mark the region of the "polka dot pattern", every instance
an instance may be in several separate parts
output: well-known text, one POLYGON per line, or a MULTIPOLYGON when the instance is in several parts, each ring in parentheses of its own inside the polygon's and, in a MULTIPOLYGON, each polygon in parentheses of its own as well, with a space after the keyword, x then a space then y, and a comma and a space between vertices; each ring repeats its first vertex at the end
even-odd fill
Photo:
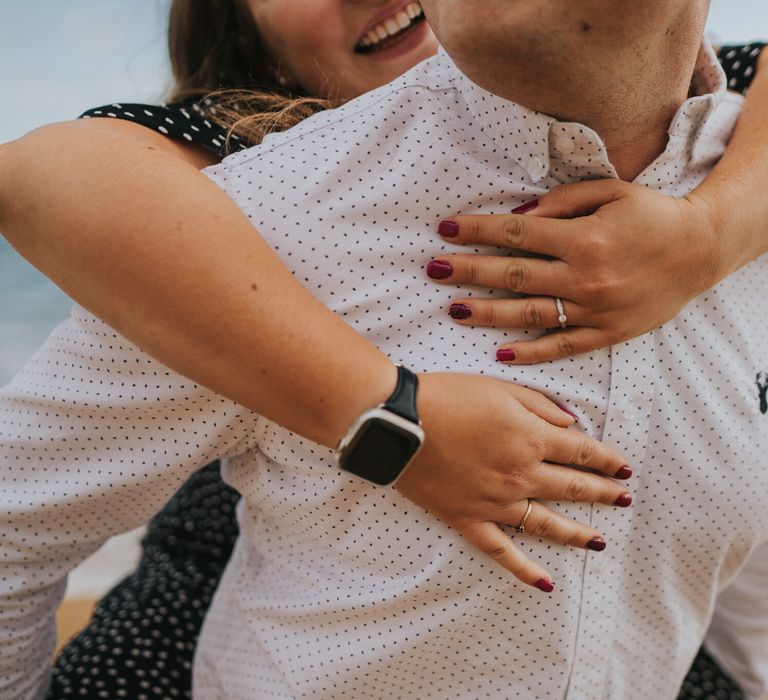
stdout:
MULTIPOLYGON (((460 613, 451 609, 450 604, 442 610, 450 614, 442 616, 443 622, 437 625, 428 623, 424 624, 424 620, 417 621, 412 613, 407 610, 399 612, 395 610, 389 615, 386 605, 380 605, 377 598, 380 592, 376 586, 370 586, 370 594, 362 598, 370 598, 362 603, 362 607, 374 605, 382 609, 384 623, 390 625, 389 636, 394 635, 396 639, 387 641, 402 648, 402 638, 418 651, 425 652, 419 647, 418 638, 430 634, 437 637, 439 642, 451 642, 455 645, 468 641, 470 648, 476 647, 476 636, 483 633, 484 627, 489 627, 488 632, 492 633, 506 616, 508 620, 512 607, 516 613, 520 611, 520 601, 509 601, 506 609, 503 604, 499 607, 488 602, 483 605, 476 604, 469 606, 464 605, 460 613), (455 631, 453 633, 442 631, 445 626, 455 631), (483 616, 483 610, 487 611, 483 616)), ((368 679, 366 697, 402 697, 411 696, 426 697, 442 697, 434 688, 431 678, 422 679, 410 677, 403 678, 401 674, 409 672, 409 665, 413 661, 391 653, 387 655, 390 661, 383 664, 381 658, 374 660, 368 659, 356 674, 368 679)), ((275 668, 258 668, 258 663, 253 670, 248 670, 250 652, 246 653, 248 646, 238 646, 238 641, 252 642, 251 637, 237 628, 232 634, 237 641, 232 645, 235 650, 232 656, 226 655, 225 661, 234 660, 239 663, 239 680, 245 689, 248 685, 247 681, 254 679, 260 672, 262 684, 250 685, 251 695, 242 694, 251 698, 254 692, 258 692, 258 697, 283 697, 306 696, 321 697, 322 693, 299 689, 299 694, 286 694, 285 688, 288 682, 284 674, 277 672, 275 668)), ((548 679, 540 675, 528 675, 545 667, 541 664, 533 664, 520 657, 517 667, 521 674, 532 679, 525 689, 519 683, 511 693, 509 685, 498 682, 489 682, 487 678, 473 678, 475 690, 471 691, 465 697, 532 697, 554 697, 560 695, 543 694, 540 684, 548 679)), ((249 532, 246 539, 241 541, 225 581, 222 587, 225 592, 232 584, 232 578, 245 591, 250 582, 242 573, 263 563, 264 554, 259 552, 259 533, 257 529, 249 532), (233 574, 239 570, 239 578, 233 574)), ((353 513, 351 520, 355 521, 359 515, 359 507, 372 509, 374 514, 388 523, 390 514, 383 509, 387 505, 379 503, 367 493, 355 494, 356 484, 348 484, 347 495, 342 499, 336 501, 335 509, 339 510, 339 504, 348 502, 350 494, 355 502, 347 505, 347 513, 353 513)), ((409 571, 405 561, 409 558, 425 558, 415 553, 400 554, 387 565, 387 551, 393 552, 398 551, 390 544, 378 554, 382 557, 382 565, 374 572, 380 579, 387 580, 396 575, 401 576, 409 571), (390 567, 399 563, 399 567, 390 567)), ((231 597, 222 596, 223 600, 218 601, 212 610, 213 628, 218 627, 219 636, 223 630, 232 627, 232 620, 241 618, 233 616, 242 614, 242 607, 234 605, 231 597)), ((207 675, 210 682, 210 689, 212 693, 232 684, 227 672, 223 674, 218 670, 215 657, 202 654, 198 664, 202 669, 201 674, 207 675), (222 684, 218 685, 218 677, 222 675, 222 684)), ((590 176, 593 172, 591 163, 582 159, 573 159, 569 153, 561 153, 555 148, 554 156, 559 156, 564 166, 564 174, 560 177, 590 176), (579 168, 585 168, 579 175, 579 168)), ((445 676, 455 675, 457 666, 451 663, 451 659, 455 654, 455 649, 451 655, 450 650, 448 655, 435 655, 429 660, 433 665, 423 666, 419 662, 419 667, 422 672, 425 668, 434 673, 433 668, 445 676)), ((524 634, 530 634, 531 619, 536 619, 541 615, 551 615, 543 609, 540 600, 532 600, 524 608, 528 623, 522 630, 514 626, 505 626, 505 632, 524 634)), ((269 423, 262 423, 259 433, 264 444, 278 455, 285 446, 281 435, 269 423)), ((306 460, 316 459, 322 461, 315 448, 300 441, 296 442, 296 436, 289 436, 295 449, 288 449, 293 455, 298 454, 299 466, 306 460)), ((456 582, 455 590, 448 588, 444 589, 441 595, 445 595, 444 605, 453 598, 453 608, 459 607, 456 601, 463 599, 464 603, 474 597, 470 592, 472 587, 467 588, 462 597, 463 586, 456 582)), ((317 545, 321 538, 312 537, 312 528, 317 526, 318 520, 306 516, 300 519, 301 527, 309 542, 317 545)), ((139 692, 166 693, 161 687, 169 684, 163 683, 153 685, 152 681, 144 677, 139 692)), ((382 651, 386 651, 390 645, 386 642, 382 644, 373 644, 372 630, 367 636, 360 637, 358 641, 367 649, 381 647, 382 651)), ((106 653, 104 649, 106 636, 96 643, 96 651, 90 650, 90 662, 98 664, 101 658, 99 654, 106 653)), ((314 656, 315 665, 312 661, 312 654, 310 650, 304 653, 297 653, 298 661, 302 668, 308 663, 315 668, 319 656, 314 656)), ((133 623, 146 622, 146 618, 136 615, 136 607, 130 607, 121 619, 126 620, 133 618, 133 623)), ((497 661, 507 663, 519 649, 512 644, 511 649, 495 652, 502 655, 503 659, 497 657, 497 661)), ((302 633, 305 629, 295 629, 292 633, 289 625, 274 629, 274 633, 279 629, 288 639, 292 634, 294 638, 302 633)), ((174 595, 180 598, 183 585, 175 586, 171 583, 168 589, 173 591, 166 601, 171 606, 174 595)), ((318 616, 311 614, 312 606, 301 606, 306 612, 298 614, 298 620, 311 620, 318 616)), ((350 695, 347 688, 343 688, 337 696, 334 689, 326 692, 326 697, 354 697, 354 694, 350 695)), ((557 682, 558 677, 563 677, 557 671, 557 664, 549 668, 549 682, 557 682)), ((320 661, 316 678, 317 682, 323 678, 328 679, 328 673, 322 669, 328 664, 320 661)), ((342 602, 345 596, 339 596, 339 591, 344 589, 337 585, 334 590, 329 586, 325 591, 336 590, 336 606, 344 608, 342 602)), ((158 614, 167 615, 169 610, 160 610, 163 606, 160 599, 150 601, 150 606, 154 606, 158 614)), ((345 656, 339 652, 339 644, 330 644, 326 651, 334 657, 345 656)), ((352 615, 352 621, 359 619, 363 628, 367 626, 364 621, 370 620, 369 613, 352 615)), ((322 484, 314 484, 316 492, 324 493, 333 499, 333 490, 323 489, 322 484)), ((324 505, 315 499, 312 512, 319 516, 323 511, 324 505)), ((302 483, 294 477, 290 484, 299 494, 302 483)), ((286 615, 293 610, 293 619, 297 619, 297 608, 295 604, 285 610, 286 615)), ((121 695, 103 695, 106 691, 102 685, 98 692, 103 694, 93 697, 121 697, 121 695)), ((532 177, 542 177, 541 172, 535 168, 536 163, 532 162, 533 170, 532 177)), ((147 675, 142 667, 137 669, 134 675, 138 678, 147 675)), ((194 627, 185 620, 183 626, 191 635, 194 627)), ((607 694, 599 697, 635 697, 630 694, 621 695, 607 694)), ((126 600, 131 601, 131 592, 136 586, 128 586, 126 600)), ((360 518, 360 522, 351 522, 361 528, 369 521, 360 518)), ((80 696, 93 692, 94 683, 84 693, 81 685, 80 696)), ((498 577, 497 588, 509 583, 502 578, 498 577)), ((429 523, 426 530, 439 529, 439 524, 429 523)), ((701 688, 694 688, 694 697, 707 697, 699 692, 701 688)), ((114 617, 120 618, 118 612, 119 606, 111 608, 114 617)), ((610 165, 598 159, 598 167, 606 168, 610 165)), ((158 561, 163 559, 164 553, 152 553, 158 561)), ((466 663, 465 656, 458 656, 455 660, 459 663, 466 663)), ((311 498, 306 498, 307 490, 305 486, 303 502, 313 502, 311 498)), ((172 694, 167 695, 147 695, 147 697, 176 697, 172 694)), ((238 469, 233 467, 232 479, 236 481, 238 469)), ((344 533, 349 543, 349 536, 355 536, 348 529, 344 533)), ((326 594, 325 605, 329 605, 333 599, 326 594)), ((270 542, 268 538, 265 542, 265 551, 269 551, 270 542)), ((140 638, 134 629, 129 629, 136 639, 140 638)), ((551 174, 557 179, 557 171, 553 166, 551 174)), ((148 646, 144 651, 151 655, 155 654, 148 646)), ((318 630, 310 621, 309 625, 314 633, 318 630)), ((248 480, 241 472, 239 476, 244 483, 248 480)), ((709 692, 706 685, 709 681, 705 676, 703 687, 709 692)), ((570 692, 567 697, 583 697, 570 692)), ((183 644, 184 650, 189 652, 189 644, 183 644)), ((152 620, 157 623, 157 614, 152 614, 152 620)), ((166 573, 166 577, 170 582, 175 579, 166 573)), ((534 643, 530 650, 542 647, 534 643)), ((257 479, 252 482, 255 487, 259 486, 257 479)), ((154 658, 162 659, 160 651, 154 658)), ((339 688, 335 682, 328 687, 339 688)), ((216 696, 230 697, 222 692, 216 696)), ((115 346, 109 346, 106 350, 113 351, 115 346)), ((447 560, 448 566, 455 563, 451 560, 447 560)), ((39 363, 39 356, 31 364, 39 363)), ((337 491, 344 492, 344 484, 337 491)), ((360 658, 352 653, 349 658, 360 658)), ((493 668, 493 663, 488 663, 487 668, 493 668)), ((397 608, 398 604, 396 601, 391 607, 397 608)), ((201 697, 212 697, 215 695, 201 695, 201 697)), ((281 469, 283 463, 275 463, 281 469)), ((324 562, 318 561, 316 565, 320 566, 324 562)), ((517 591, 506 591, 515 595, 517 591)), ((568 137, 567 129, 562 132, 568 137)), ((551 133, 550 137, 553 141, 555 136, 551 133)), ((129 695, 129 697, 141 697, 138 695, 129 695)), ((377 526, 382 520, 376 519, 377 526)), ((487 572, 483 572, 482 576, 487 577, 487 572)), ((425 524, 416 522, 423 528, 425 524)), ((477 670, 482 674, 482 666, 477 670)), ((398 537, 398 546, 402 547, 398 537)), ((429 604, 428 595, 425 603, 429 604)), ((332 530, 335 525, 329 524, 332 530)), ((332 584, 330 577, 327 583, 332 584)), ((558 127, 550 123, 550 127, 558 127)), ((324 574, 322 568, 317 569, 324 574)), ((144 656, 142 653, 134 656, 144 656)), ((76 658, 72 663, 78 663, 76 658)), ((714 689, 719 692, 719 686, 714 689)), ((337 520, 331 519, 332 524, 337 520)), ((267 532, 271 536, 275 533, 267 532)), ((549 660, 553 660, 551 653, 549 660)), ((161 124, 163 129, 168 128, 161 124)), ((610 409, 607 413, 610 418, 610 409)), ((266 464, 270 463, 267 457, 266 464)), ((346 686, 350 685, 347 679, 346 686)), ((252 525, 252 521, 246 521, 252 525)), ((286 621, 282 620, 283 626, 286 621)), ((132 647, 134 651, 138 648, 132 647)), ((413 545, 408 546, 409 550, 413 545)))
POLYGON ((54 700, 69 698, 129 698, 133 700, 156 700, 168 698, 191 698, 192 660, 202 622, 238 534, 234 509, 240 495, 222 482, 217 462, 192 475, 150 524, 143 542, 143 556, 137 571, 119 584, 97 607, 88 628, 65 647, 57 659, 47 699, 54 700))
POLYGON ((719 58, 727 76, 727 82, 729 89, 742 93, 747 92, 755 74, 759 57, 766 44, 761 41, 741 46, 729 46, 721 47, 718 53, 719 58))
MULTIPOLYGON (((754 376, 768 363, 768 332, 759 319, 768 288, 767 260, 757 261, 693 303, 676 320, 653 333, 612 348, 542 366, 509 368, 492 363, 495 346, 524 332, 456 327, 444 313, 455 290, 430 284, 422 272, 425 262, 452 248, 434 234, 440 219, 457 212, 503 213, 561 182, 616 175, 599 136, 584 126, 563 123, 499 99, 470 83, 443 53, 397 82, 238 155, 206 172, 229 193, 291 269, 315 295, 398 361, 420 371, 470 371, 510 378, 551 395, 578 415, 582 429, 620 448, 635 469, 636 504, 630 511, 559 503, 559 510, 608 534, 611 546, 600 556, 517 537, 555 576, 557 591, 548 599, 530 592, 478 556, 457 535, 393 493, 362 484, 335 471, 329 455, 267 420, 260 420, 258 469, 250 457, 230 461, 224 477, 244 495, 241 538, 204 624, 195 665, 195 684, 200 693, 245 699, 257 689, 264 697, 375 698, 626 698, 675 697, 700 646, 719 592, 727 587, 756 545, 768 540, 768 514, 763 506, 768 477, 762 467, 768 441, 754 376), (234 617, 250 621, 234 630, 225 622, 234 617)), ((710 52, 702 51, 694 80, 695 95, 682 106, 671 126, 668 149, 639 177, 639 183, 680 197, 697 185, 722 154, 741 107, 710 52)))
POLYGON ((687 699, 696 700, 744 700, 744 696, 735 681, 722 671, 714 660, 706 651, 702 651, 697 657, 684 682, 678 700, 683 700, 687 699))
POLYGON ((61 325, 0 394, 0 478, 4 486, 0 522, 0 698, 42 697, 54 644, 54 613, 63 595, 67 573, 114 535, 140 526, 156 514, 191 474, 216 458, 249 450, 257 417, 241 407, 166 369, 84 310, 75 307, 70 320, 61 325))
MULTIPOLYGON (((218 464, 214 464, 189 479, 166 507, 150 523, 143 545, 143 557, 138 571, 124 581, 99 603, 90 626, 67 646, 57 660, 49 700, 71 695, 76 688, 81 697, 96 698, 107 689, 110 697, 120 697, 120 693, 141 694, 139 670, 146 676, 173 677, 173 691, 159 686, 155 697, 167 697, 175 690, 179 697, 191 697, 191 665, 200 625, 237 535, 233 505, 240 496, 221 481, 218 464), (197 613, 194 623, 184 626, 184 647, 169 654, 161 647, 175 636, 174 618, 197 613), (169 581, 182 582, 165 609, 157 601, 166 598, 169 581), (143 649, 134 666, 128 666, 123 647, 143 649), (213 533, 217 539, 213 556, 207 546, 179 546, 178 541, 208 545, 208 536, 213 533), (132 634, 138 621, 141 636, 132 634), (99 654, 90 653, 97 647, 99 654)), ((679 700, 691 698, 740 700, 742 696, 733 680, 725 675, 709 655, 701 652, 683 684, 679 700)), ((744 47, 724 47, 719 54, 732 88, 745 92, 754 74, 755 44, 744 47), (729 72, 732 63, 737 63, 735 72, 729 72)), ((154 117, 156 107, 140 105, 112 105, 112 110, 102 108, 85 113, 93 117, 114 110, 116 116, 154 128, 158 122, 135 116, 154 117)), ((209 147, 214 137, 221 142, 224 133, 206 131, 209 127, 198 114, 190 132, 195 142, 209 147)), ((180 112, 177 117, 188 118, 188 113, 180 112)))
POLYGON ((134 122, 151 128, 166 136, 199 145, 222 157, 245 148, 248 144, 236 134, 227 135, 227 130, 218 125, 213 118, 216 110, 216 104, 208 98, 201 101, 176 103, 162 106, 114 103, 110 105, 94 108, 83 113, 79 118, 114 118, 134 122))

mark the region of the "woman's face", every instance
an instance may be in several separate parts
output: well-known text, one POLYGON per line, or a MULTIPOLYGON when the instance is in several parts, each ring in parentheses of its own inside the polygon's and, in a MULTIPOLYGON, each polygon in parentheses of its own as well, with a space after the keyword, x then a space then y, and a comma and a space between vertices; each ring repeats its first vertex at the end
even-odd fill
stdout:
POLYGON ((311 95, 349 99, 388 82, 436 52, 437 42, 425 19, 419 2, 412 0, 247 0, 261 35, 272 56, 280 76, 289 86, 301 88, 311 95))

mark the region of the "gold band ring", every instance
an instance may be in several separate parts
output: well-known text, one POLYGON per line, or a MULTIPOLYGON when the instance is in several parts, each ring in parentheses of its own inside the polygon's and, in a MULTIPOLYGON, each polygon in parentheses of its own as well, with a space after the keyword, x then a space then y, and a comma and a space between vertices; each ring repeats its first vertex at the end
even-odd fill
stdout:
POLYGON ((525 532, 525 526, 528 518, 532 510, 533 502, 529 497, 528 501, 528 505, 525 513, 519 526, 515 527, 515 532, 521 534, 525 532))

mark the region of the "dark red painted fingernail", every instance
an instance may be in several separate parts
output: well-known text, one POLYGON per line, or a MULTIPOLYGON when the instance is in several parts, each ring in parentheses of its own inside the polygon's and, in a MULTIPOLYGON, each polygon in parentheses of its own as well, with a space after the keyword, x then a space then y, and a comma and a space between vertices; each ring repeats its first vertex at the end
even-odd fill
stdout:
POLYGON ((615 477, 617 479, 625 480, 631 478, 632 474, 633 474, 632 469, 628 466, 624 466, 616 472, 615 477))
POLYGON ((451 276, 454 270, 451 264, 445 261, 439 260, 432 260, 427 266, 426 270, 429 277, 433 279, 445 279, 451 276))
POLYGON ((554 589, 554 585, 552 581, 545 578, 540 579, 534 584, 536 588, 546 593, 551 593, 554 589))
POLYGON ((470 306, 466 304, 455 303, 450 306, 449 315, 454 319, 459 320, 463 320, 469 318, 472 314, 472 310, 470 306))
POLYGON ((459 226, 457 222, 447 220, 443 221, 439 224, 438 231, 439 235, 450 238, 456 237, 459 233, 459 226))
POLYGON ((516 358, 516 352, 512 349, 506 348, 502 348, 496 351, 496 359, 501 362, 505 362, 514 361, 516 358))
POLYGON ((558 405, 559 408, 568 415, 572 417, 574 420, 578 420, 578 418, 576 415, 566 408, 560 405, 558 405))
POLYGON ((614 505, 624 508, 629 507, 632 503, 632 496, 629 494, 624 494, 615 500, 614 505))
POLYGON ((595 537, 586 544, 587 548, 593 551, 600 552, 606 548, 607 544, 601 537, 595 537))
POLYGON ((512 214, 522 215, 534 210, 539 206, 539 200, 532 200, 512 210, 512 214))

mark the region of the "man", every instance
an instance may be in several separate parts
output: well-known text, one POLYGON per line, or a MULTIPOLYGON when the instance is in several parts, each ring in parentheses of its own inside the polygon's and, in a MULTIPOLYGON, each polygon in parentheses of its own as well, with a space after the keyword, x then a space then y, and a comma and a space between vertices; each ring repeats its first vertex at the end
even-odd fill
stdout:
MULTIPOLYGON (((601 506, 561 505, 563 513, 609 533, 614 546, 600 558, 532 540, 532 554, 557 573, 558 590, 549 598, 534 595, 478 555, 457 534, 389 489, 380 489, 334 471, 325 453, 275 424, 225 412, 202 422, 177 424, 186 436, 194 429, 195 458, 211 459, 216 438, 233 458, 226 477, 244 496, 241 538, 204 627, 195 666, 195 692, 200 698, 299 697, 342 698, 516 697, 621 698, 673 697, 703 637, 717 595, 739 571, 752 549, 768 540, 763 461, 768 444, 751 382, 767 361, 768 336, 759 311, 768 288, 764 262, 757 261, 732 277, 660 331, 607 350, 541 367, 489 367, 485 349, 510 334, 474 331, 445 322, 442 312, 451 290, 426 286, 421 277, 422 260, 431 255, 449 262, 448 249, 432 236, 437 221, 456 212, 501 212, 564 181, 620 175, 680 195, 698 183, 721 153, 741 102, 727 95, 712 55, 698 48, 707 10, 705 1, 657 0, 641 3, 431 0, 424 5, 447 51, 396 82, 212 169, 210 175, 230 193, 305 284, 396 361, 419 371, 485 371, 556 395, 578 411, 583 429, 619 447, 633 462, 640 496, 631 514, 601 506), (226 441, 225 423, 247 420, 255 438, 226 441)), ((86 352, 110 358, 104 333, 86 352)), ((101 480, 88 474, 98 500, 101 480)), ((154 481, 178 478, 170 469, 154 481)), ((123 439, 119 422, 110 440, 123 439)))
MULTIPOLYGON (((264 512, 257 540, 273 531, 275 546, 258 553, 274 563, 278 550, 300 551, 303 536, 290 520, 308 498, 324 526, 310 531, 327 558, 323 572, 302 582, 317 561, 311 554, 263 573, 251 590, 230 569, 204 629, 196 677, 199 687, 223 687, 231 697, 243 691, 229 679, 244 672, 236 650, 258 648, 246 666, 277 697, 466 697, 673 698, 705 631, 714 599, 767 534, 764 457, 767 446, 753 377, 768 362, 761 310, 767 290, 763 260, 742 270, 657 332, 606 351, 541 367, 496 368, 498 374, 558 395, 576 409, 586 430, 617 446, 639 471, 640 498, 630 518, 611 509, 564 506, 563 512, 612 534, 611 556, 600 559, 534 547, 534 553, 555 569, 562 594, 534 605, 443 530, 428 542, 408 540, 408 556, 396 553, 418 517, 400 501, 384 499, 379 529, 356 526, 356 514, 373 506, 358 490, 346 495, 349 510, 337 511, 314 500, 313 470, 300 470, 309 485, 278 506, 279 485, 296 463, 296 441, 273 425, 261 446, 266 456, 257 478, 233 464, 227 478, 264 512), (246 610, 261 622, 232 633, 224 621, 246 610), (740 515, 720 518, 729 503, 740 515)), ((680 196, 695 188, 722 152, 741 105, 726 93, 721 73, 701 40, 709 3, 684 0, 636 3, 432 0, 423 6, 447 53, 334 113, 322 115, 210 171, 314 294, 369 336, 395 360, 419 370, 489 371, 485 351, 510 335, 490 330, 479 348, 476 333, 445 323, 437 309, 448 306, 451 290, 430 291, 419 280, 424 256, 450 263, 448 252, 432 235, 438 221, 457 212, 501 213, 557 184, 592 177, 623 177, 680 196), (280 199, 270 193, 276 178, 292 188, 280 199)), ((526 279, 523 272, 506 269, 507 279, 526 279)))

